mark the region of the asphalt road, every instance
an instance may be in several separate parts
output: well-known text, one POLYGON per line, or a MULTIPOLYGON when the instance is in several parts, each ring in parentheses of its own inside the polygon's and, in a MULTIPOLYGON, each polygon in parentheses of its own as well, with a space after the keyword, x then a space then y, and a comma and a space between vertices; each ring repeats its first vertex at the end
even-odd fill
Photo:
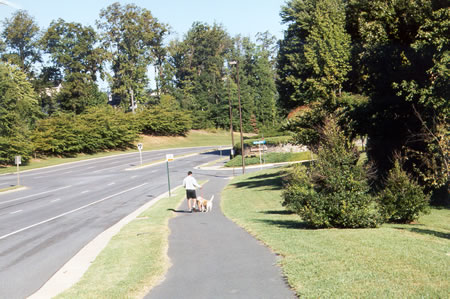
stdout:
MULTIPOLYGON (((37 290, 76 253, 99 234, 139 207, 168 190, 166 162, 137 170, 125 170, 140 164, 139 153, 133 153, 110 157, 84 161, 21 173, 21 184, 28 189, 9 193, 0 193, 0 298, 25 298, 37 290)), ((170 163, 170 177, 172 188, 180 184, 188 171, 197 166, 219 158, 219 151, 176 159, 170 163)), ((208 148, 191 148, 143 152, 143 164, 164 159, 166 154, 182 155, 202 151, 208 148)), ((2 175, 0 179, 0 189, 16 184, 16 175, 2 175)), ((204 172, 195 176, 199 180, 215 176, 214 172, 204 172)))

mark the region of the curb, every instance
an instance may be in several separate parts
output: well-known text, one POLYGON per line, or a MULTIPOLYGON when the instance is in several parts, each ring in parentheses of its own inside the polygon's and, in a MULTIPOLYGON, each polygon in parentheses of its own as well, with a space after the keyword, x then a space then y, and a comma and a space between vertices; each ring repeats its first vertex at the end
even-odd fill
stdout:
MULTIPOLYGON (((36 292, 28 297, 30 299, 45 299, 54 297, 68 289, 80 280, 91 264, 100 253, 107 245, 113 236, 114 236, 127 224, 134 220, 143 212, 170 194, 167 191, 156 198, 151 200, 130 214, 126 216, 118 222, 100 234, 87 244, 65 264, 36 292)), ((173 192, 181 186, 181 185, 170 190, 173 192)))

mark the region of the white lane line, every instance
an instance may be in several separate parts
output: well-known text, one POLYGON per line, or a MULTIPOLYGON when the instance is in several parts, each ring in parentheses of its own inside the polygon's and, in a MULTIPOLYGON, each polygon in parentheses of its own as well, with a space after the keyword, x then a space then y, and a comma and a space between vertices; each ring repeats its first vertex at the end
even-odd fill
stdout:
POLYGON ((10 213, 11 215, 14 214, 22 212, 24 210, 18 210, 10 213))
POLYGON ((131 179, 133 179, 137 177, 136 175, 134 176, 132 176, 131 179))
POLYGON ((61 190, 71 187, 73 187, 70 185, 68 186, 67 186, 51 190, 42 192, 41 193, 33 194, 26 196, 10 200, 6 201, 1 201, 0 204, 3 204, 13 202, 18 200, 25 199, 31 197, 38 196, 44 194, 61 190))
POLYGON ((107 186, 111 186, 115 184, 115 182, 112 182, 107 185, 107 186))
POLYGON ((53 202, 51 203, 56 202, 60 200, 62 199, 60 198, 58 198, 50 201, 53 202))
POLYGON ((46 223, 65 216, 73 213, 88 207, 99 203, 111 198, 122 194, 139 188, 148 184, 150 183, 145 183, 135 187, 125 190, 115 194, 111 195, 99 200, 90 203, 70 211, 61 214, 34 224, 20 229, 5 235, 1 236, 0 235, 0 240, 4 239, 8 237, 24 231, 32 228, 46 223))
POLYGON ((64 174, 68 174, 74 172, 72 171, 68 171, 66 172, 62 173, 64 174))
POLYGON ((89 190, 84 190, 86 191, 82 191, 81 194, 84 194, 90 192, 89 190))

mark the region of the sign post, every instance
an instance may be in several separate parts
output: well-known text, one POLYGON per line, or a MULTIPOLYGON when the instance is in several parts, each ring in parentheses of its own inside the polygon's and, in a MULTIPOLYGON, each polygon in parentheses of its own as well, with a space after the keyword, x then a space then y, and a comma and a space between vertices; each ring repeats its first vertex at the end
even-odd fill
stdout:
POLYGON ((260 141, 254 141, 253 144, 258 145, 259 154, 260 160, 260 166, 262 170, 262 164, 261 149, 261 144, 265 144, 267 142, 264 140, 260 141))
POLYGON ((166 167, 167 171, 168 185, 169 193, 169 197, 171 197, 171 192, 170 179, 169 166, 169 162, 172 162, 174 159, 173 154, 166 154, 166 167))
POLYGON ((20 186, 20 181, 19 166, 21 163, 21 156, 15 156, 15 163, 17 166, 17 186, 20 186))
POLYGON ((138 151, 139 149, 140 159, 140 164, 141 166, 143 162, 142 161, 142 153, 143 145, 142 143, 138 143, 137 145, 138 151))

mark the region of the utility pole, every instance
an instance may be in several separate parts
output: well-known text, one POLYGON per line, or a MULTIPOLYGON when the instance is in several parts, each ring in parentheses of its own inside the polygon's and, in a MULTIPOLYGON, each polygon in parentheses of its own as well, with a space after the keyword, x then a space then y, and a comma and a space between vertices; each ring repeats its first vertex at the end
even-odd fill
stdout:
POLYGON ((228 63, 231 65, 236 65, 237 73, 238 96, 239 109, 240 125, 240 134, 241 146, 242 166, 242 173, 245 174, 245 163, 244 152, 243 133, 242 118, 241 99, 240 83, 239 72, 239 62, 237 61, 232 61, 228 63))
POLYGON ((232 109, 231 92, 231 79, 228 83, 229 91, 229 105, 230 123, 230 128, 232 144, 231 155, 232 159, 234 156, 234 136, 233 131, 232 114, 232 109))

